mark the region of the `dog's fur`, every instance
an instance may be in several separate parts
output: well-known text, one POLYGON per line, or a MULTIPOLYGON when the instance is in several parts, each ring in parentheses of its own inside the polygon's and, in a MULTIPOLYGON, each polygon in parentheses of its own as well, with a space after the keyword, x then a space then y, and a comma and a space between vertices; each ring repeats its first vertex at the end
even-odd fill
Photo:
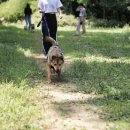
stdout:
POLYGON ((49 50, 48 53, 47 65, 48 79, 49 84, 52 80, 51 77, 52 72, 51 74, 51 70, 53 67, 53 70, 57 73, 58 77, 60 77, 61 71, 62 66, 64 62, 64 57, 62 52, 58 45, 52 45, 49 50))

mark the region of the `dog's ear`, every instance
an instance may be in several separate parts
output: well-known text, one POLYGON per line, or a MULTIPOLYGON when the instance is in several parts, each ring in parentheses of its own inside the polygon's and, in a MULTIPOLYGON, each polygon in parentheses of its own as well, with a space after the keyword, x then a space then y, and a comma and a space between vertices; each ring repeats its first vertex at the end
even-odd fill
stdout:
POLYGON ((63 61, 64 61, 64 57, 62 56, 59 58, 63 61))

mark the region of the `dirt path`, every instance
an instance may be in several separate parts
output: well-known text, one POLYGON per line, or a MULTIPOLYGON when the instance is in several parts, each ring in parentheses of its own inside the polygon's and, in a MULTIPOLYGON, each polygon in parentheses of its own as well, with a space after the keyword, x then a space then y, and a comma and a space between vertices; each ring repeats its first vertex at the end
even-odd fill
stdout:
MULTIPOLYGON (((36 123, 41 129, 50 130, 106 130, 106 126, 110 123, 105 121, 101 118, 101 115, 102 111, 96 106, 87 103, 87 100, 91 99, 95 97, 95 95, 89 94, 85 94, 78 92, 73 92, 72 89, 74 85, 74 84, 67 82, 57 82, 50 84, 47 83, 45 75, 44 75, 43 79, 37 86, 39 91, 37 96, 39 103, 43 105, 42 112, 42 117, 44 118, 39 119, 36 123)), ((42 54, 33 54, 32 56, 36 61, 40 69, 44 71, 46 70, 46 60, 44 60, 44 55, 42 54)), ((71 63, 71 61, 67 60, 65 62, 64 69, 67 69, 71 63)), ((38 37, 36 33, 34 37, 36 41, 37 42, 41 42, 38 37)))

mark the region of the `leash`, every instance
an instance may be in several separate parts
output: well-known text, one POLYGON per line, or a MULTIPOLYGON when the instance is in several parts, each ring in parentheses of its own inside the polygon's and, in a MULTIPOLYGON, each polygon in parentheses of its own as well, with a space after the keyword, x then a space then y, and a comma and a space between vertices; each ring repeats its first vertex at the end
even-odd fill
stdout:
POLYGON ((38 28, 41 24, 42 20, 43 19, 41 19, 37 25, 38 28))
POLYGON ((40 26, 42 21, 46 22, 47 24, 45 17, 45 13, 42 11, 39 12, 42 13, 42 18, 41 19, 37 25, 38 28, 40 26))
MULTIPOLYGON (((38 28, 41 24, 42 20, 42 19, 41 17, 41 19, 37 25, 38 28)), ((42 11, 39 12, 42 13, 42 11)))

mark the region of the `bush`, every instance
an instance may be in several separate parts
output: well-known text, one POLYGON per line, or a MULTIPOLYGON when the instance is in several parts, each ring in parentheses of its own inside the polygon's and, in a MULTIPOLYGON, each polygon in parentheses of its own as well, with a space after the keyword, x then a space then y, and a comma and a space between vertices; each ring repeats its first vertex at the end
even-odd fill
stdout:
POLYGON ((5 17, 3 18, 7 21, 18 21, 16 20, 20 19, 24 17, 24 9, 27 3, 33 1, 31 0, 10 0, 6 2, 5 2, 0 5, 0 11, 1 9, 0 16, 1 17, 5 17))
POLYGON ((77 22, 77 21, 74 17, 73 15, 67 15, 63 14, 63 18, 61 19, 60 20, 58 16, 57 19, 58 17, 58 22, 59 26, 66 26, 67 25, 72 26, 76 26, 77 22))
POLYGON ((89 22, 88 20, 88 25, 92 27, 122 27, 126 24, 125 23, 124 21, 113 20, 115 19, 112 20, 102 19, 90 18, 89 22))

